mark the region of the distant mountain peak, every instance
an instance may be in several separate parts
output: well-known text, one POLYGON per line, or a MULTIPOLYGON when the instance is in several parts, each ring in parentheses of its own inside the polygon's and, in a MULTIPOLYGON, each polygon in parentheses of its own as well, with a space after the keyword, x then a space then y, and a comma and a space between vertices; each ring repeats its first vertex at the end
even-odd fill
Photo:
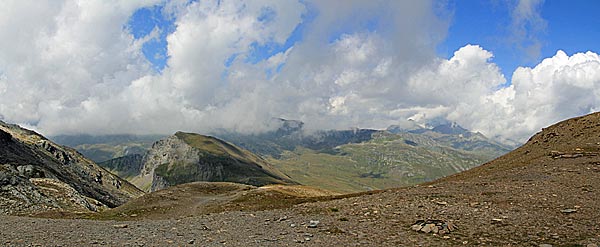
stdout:
POLYGON ((461 135, 468 134, 472 133, 468 130, 464 128, 457 123, 455 122, 450 122, 452 123, 442 124, 437 126, 432 129, 432 131, 437 132, 443 134, 456 135, 461 135))
POLYGON ((295 132, 301 131, 304 125, 304 122, 297 120, 290 120, 282 118, 275 118, 276 123, 278 127, 275 131, 277 136, 278 135, 287 135, 291 134, 295 132))
POLYGON ((394 133, 409 132, 423 130, 427 129, 424 125, 420 124, 412 119, 408 119, 408 120, 397 124, 391 125, 387 128, 385 129, 389 132, 394 133))

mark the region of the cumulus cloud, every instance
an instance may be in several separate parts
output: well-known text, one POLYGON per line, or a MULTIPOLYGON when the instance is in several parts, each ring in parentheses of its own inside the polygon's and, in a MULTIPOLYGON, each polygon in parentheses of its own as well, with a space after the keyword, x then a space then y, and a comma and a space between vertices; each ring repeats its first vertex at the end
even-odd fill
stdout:
POLYGON ((545 59, 533 68, 519 67, 512 76, 512 85, 482 95, 471 104, 460 104, 448 115, 448 119, 457 121, 472 129, 480 131, 490 136, 505 140, 524 141, 533 133, 544 127, 561 120, 597 111, 600 104, 600 58, 596 53, 590 52, 574 54, 570 57, 564 52, 559 50, 553 57, 545 59))
POLYGON ((45 2, 9 1, 4 3, 0 15, 0 39, 4 42, 0 49, 0 67, 2 95, 0 101, 0 114, 7 120, 20 123, 27 123, 39 127, 47 124, 60 126, 64 122, 78 121, 80 111, 88 107, 85 102, 95 99, 105 99, 118 92, 131 81, 150 72, 148 64, 139 51, 140 45, 127 33, 122 31, 122 25, 137 8, 153 3, 149 1, 126 2, 120 1, 57 1, 45 2))
MULTIPOLYGON (((346 1, 342 4, 328 1, 168 1, 163 11, 174 20, 175 29, 167 38, 167 67, 156 73, 141 52, 142 45, 156 36, 156 32, 136 40, 125 27, 128 19, 136 10, 159 2, 88 1, 78 2, 65 0, 47 5, 20 1, 9 2, 0 12, 0 38, 5 41, 0 49, 0 118, 32 127, 48 135, 82 133, 103 134, 126 133, 171 133, 177 130, 204 132, 225 129, 243 132, 261 132, 273 127, 271 119, 277 117, 303 120, 308 128, 319 129, 358 127, 381 128, 411 119, 419 123, 443 120, 454 121, 468 128, 502 140, 522 141, 538 129, 558 120, 600 109, 599 57, 593 52, 569 55, 561 51, 532 68, 518 68, 507 88, 505 77, 493 62, 493 53, 477 45, 460 47, 449 59, 437 57, 434 47, 445 38, 449 21, 440 16, 436 5, 428 1, 346 1), (268 53, 258 56, 259 50, 268 53)), ((538 2, 533 1, 514 14, 531 23, 538 2)))

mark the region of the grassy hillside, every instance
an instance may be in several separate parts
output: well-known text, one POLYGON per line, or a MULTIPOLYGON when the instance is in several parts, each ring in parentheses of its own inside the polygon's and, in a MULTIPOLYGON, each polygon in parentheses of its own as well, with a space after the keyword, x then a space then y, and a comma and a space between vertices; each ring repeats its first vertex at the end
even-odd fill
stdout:
POLYGON ((97 214, 88 214, 82 216, 94 219, 138 220, 145 219, 168 219, 197 216, 228 211, 249 211, 285 208, 301 203, 323 200, 329 200, 334 196, 338 196, 337 193, 300 185, 270 185, 259 187, 249 185, 225 182, 193 182, 170 187, 165 189, 150 193, 138 198, 131 200, 126 204, 118 208, 107 210, 97 214))
POLYGON ((279 159, 270 158, 270 162, 293 179, 303 184, 340 192, 353 192, 410 185, 432 180, 471 168, 490 160, 495 157, 475 152, 456 149, 440 143, 429 137, 415 134, 400 134, 380 133, 368 142, 342 145, 334 149, 334 153, 324 153, 304 148, 284 152, 279 159))

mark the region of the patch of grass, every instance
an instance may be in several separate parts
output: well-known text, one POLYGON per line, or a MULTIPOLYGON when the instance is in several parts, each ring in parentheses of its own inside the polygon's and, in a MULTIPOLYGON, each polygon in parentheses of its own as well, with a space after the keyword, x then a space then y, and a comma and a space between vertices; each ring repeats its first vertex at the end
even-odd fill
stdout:
POLYGON ((218 155, 226 155, 227 153, 216 139, 211 137, 197 134, 180 132, 177 132, 175 135, 184 141, 188 144, 196 148, 218 155))

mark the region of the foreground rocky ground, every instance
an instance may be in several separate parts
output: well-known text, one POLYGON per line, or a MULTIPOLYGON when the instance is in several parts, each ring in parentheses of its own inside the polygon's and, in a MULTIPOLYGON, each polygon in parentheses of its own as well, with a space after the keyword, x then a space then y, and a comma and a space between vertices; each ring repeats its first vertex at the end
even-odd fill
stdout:
MULTIPOLYGON (((190 218, 172 213, 170 219, 155 219, 165 211, 147 212, 143 214, 123 214, 113 220, 51 219, 0 216, 0 245, 13 246, 41 245, 46 246, 92 246, 97 245, 120 246, 339 246, 580 246, 592 247, 600 245, 600 124, 600 114, 592 114, 584 117, 566 121, 550 127, 537 134, 524 146, 494 161, 474 169, 427 184, 398 189, 332 197, 320 197, 318 201, 293 204, 276 209, 225 207, 228 211, 207 213, 201 210, 190 218)), ((271 201, 262 199, 253 201, 257 203, 271 201)))
POLYGON ((559 167, 540 164, 536 173, 530 173, 529 169, 511 170, 515 177, 508 184, 481 178, 469 183, 452 181, 372 194, 321 202, 299 204, 290 208, 250 212, 232 211, 179 219, 152 220, 102 221, 2 217, 0 227, 1 244, 9 246, 39 245, 48 246, 58 245, 67 246, 94 245, 125 246, 189 245, 208 246, 275 246, 298 245, 319 246, 328 245, 351 246, 436 246, 478 245, 505 246, 540 246, 546 244, 557 246, 592 246, 600 244, 600 227, 598 198, 600 165, 589 163, 579 163, 577 158, 568 160, 559 167), (418 221, 427 219, 451 222, 457 229, 446 234, 435 234, 412 230, 412 225, 418 221), (564 189, 556 191, 557 185, 564 189))

